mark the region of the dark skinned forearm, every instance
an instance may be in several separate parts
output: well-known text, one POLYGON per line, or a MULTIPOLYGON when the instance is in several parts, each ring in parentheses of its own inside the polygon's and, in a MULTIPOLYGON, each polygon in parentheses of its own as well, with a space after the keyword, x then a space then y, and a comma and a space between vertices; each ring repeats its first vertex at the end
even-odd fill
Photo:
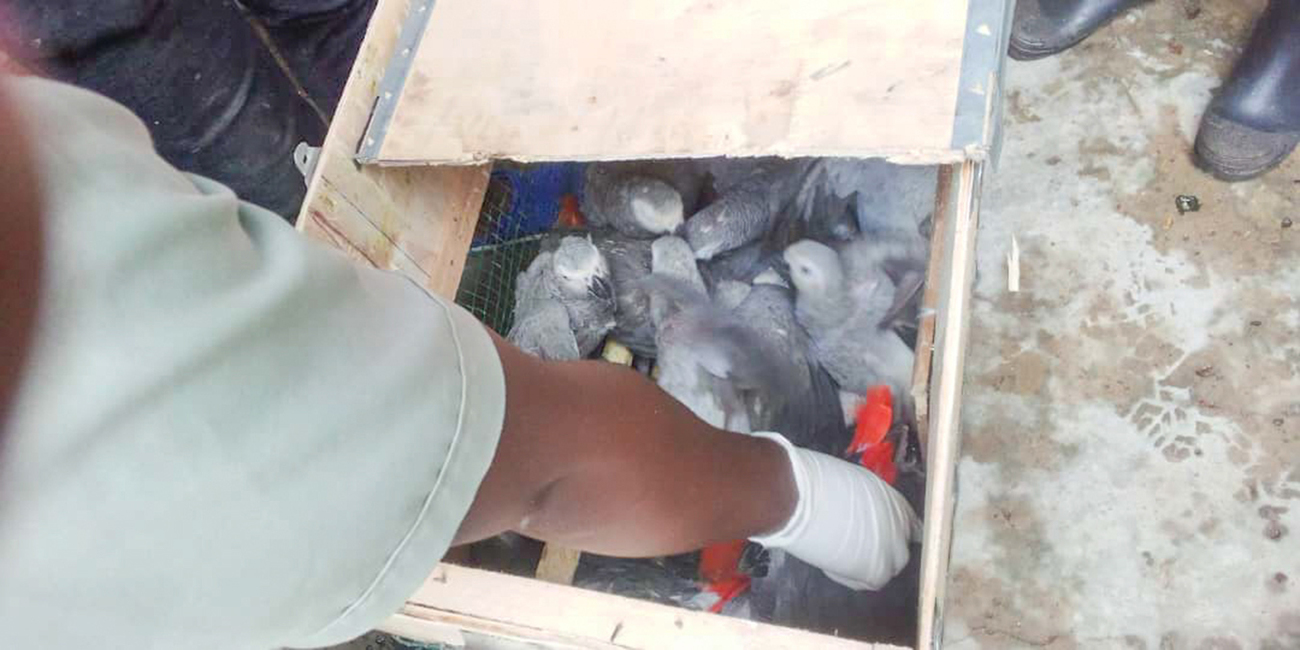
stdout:
POLYGON ((704 423, 651 382, 627 368, 595 361, 555 362, 539 361, 497 338, 497 345, 506 377, 506 417, 496 455, 456 539, 461 544, 510 530, 585 551, 624 556, 662 555, 693 550, 713 542, 749 537, 776 529, 789 518, 797 497, 786 454, 773 442, 719 430, 704 423))

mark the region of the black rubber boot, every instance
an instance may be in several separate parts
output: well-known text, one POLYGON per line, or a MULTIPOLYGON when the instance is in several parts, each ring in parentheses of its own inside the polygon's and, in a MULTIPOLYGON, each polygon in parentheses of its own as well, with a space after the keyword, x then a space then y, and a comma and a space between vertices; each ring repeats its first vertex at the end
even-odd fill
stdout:
POLYGON ((232 188, 241 198, 294 219, 305 193, 305 184, 291 157, 298 142, 322 143, 326 125, 297 92, 233 0, 18 0, 8 3, 18 40, 38 60, 37 67, 50 76, 102 93, 131 109, 148 126, 158 152, 177 168, 217 180, 232 188))
POLYGON ((292 71, 308 95, 328 118, 333 116, 377 0, 240 0, 253 16, 262 22, 292 71))
POLYGON ((1250 179, 1272 169, 1285 160, 1300 142, 1300 0, 1273 0, 1257 22, 1250 40, 1227 82, 1221 88, 1202 118, 1195 146, 1196 157, 1200 165, 1221 179, 1231 181, 1250 179))
POLYGON ((1018 0, 1015 11, 1012 33, 1010 38, 1009 55, 1016 60, 1034 60, 1057 54, 1077 44, 1130 7, 1140 4, 1147 0, 1018 0))

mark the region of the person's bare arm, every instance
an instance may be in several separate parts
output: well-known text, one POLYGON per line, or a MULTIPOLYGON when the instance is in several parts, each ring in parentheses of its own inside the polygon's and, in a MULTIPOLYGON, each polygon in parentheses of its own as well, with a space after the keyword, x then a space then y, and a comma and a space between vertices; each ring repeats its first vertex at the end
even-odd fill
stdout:
POLYGON ((456 539, 461 544, 510 530, 587 551, 624 556, 664 555, 696 549, 713 542, 749 537, 777 529, 789 519, 798 494, 785 452, 774 442, 711 428, 641 375, 626 368, 596 361, 548 362, 529 356, 497 337, 496 341, 506 379, 506 419, 495 458, 456 539))
POLYGON ((36 312, 39 286, 42 246, 38 185, 27 139, 18 117, 5 96, 4 79, 0 77, 0 142, 4 143, 4 155, 0 156, 0 315, 0 380, 0 431, 4 430, 3 425, 10 400, 26 357, 36 312))

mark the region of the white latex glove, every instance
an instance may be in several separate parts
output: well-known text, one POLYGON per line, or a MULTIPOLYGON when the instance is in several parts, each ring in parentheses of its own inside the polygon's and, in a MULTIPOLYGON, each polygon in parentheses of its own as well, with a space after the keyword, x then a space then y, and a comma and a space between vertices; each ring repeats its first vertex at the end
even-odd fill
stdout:
POLYGON ((768 548, 782 549, 825 572, 831 579, 855 590, 879 590, 906 565, 909 557, 908 540, 921 538, 921 522, 903 496, 873 473, 855 464, 821 453, 795 447, 781 435, 773 433, 752 433, 781 444, 789 456, 798 492, 798 500, 790 520, 778 531, 750 539, 768 548))

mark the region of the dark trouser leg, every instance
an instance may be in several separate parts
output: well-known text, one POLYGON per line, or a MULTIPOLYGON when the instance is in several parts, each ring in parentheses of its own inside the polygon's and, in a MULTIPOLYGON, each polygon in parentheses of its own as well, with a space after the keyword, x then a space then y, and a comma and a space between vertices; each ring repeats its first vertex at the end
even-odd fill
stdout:
POLYGON ((264 24, 294 74, 309 96, 326 115, 333 115, 377 0, 241 0, 245 7, 264 24))
POLYGON ((1221 179, 1233 181, 1255 177, 1277 166, 1295 149, 1300 140, 1300 0, 1272 0, 1257 22, 1251 38, 1229 78, 1221 88, 1202 119, 1195 150, 1199 163, 1221 179))
POLYGON ((305 193, 305 185, 291 158, 292 150, 300 140, 317 145, 323 141, 325 125, 299 96, 232 0, 16 0, 13 10, 21 37, 42 59, 39 64, 52 76, 100 92, 128 106, 149 126, 160 154, 180 169, 212 178, 230 186, 242 198, 293 219, 305 193))

